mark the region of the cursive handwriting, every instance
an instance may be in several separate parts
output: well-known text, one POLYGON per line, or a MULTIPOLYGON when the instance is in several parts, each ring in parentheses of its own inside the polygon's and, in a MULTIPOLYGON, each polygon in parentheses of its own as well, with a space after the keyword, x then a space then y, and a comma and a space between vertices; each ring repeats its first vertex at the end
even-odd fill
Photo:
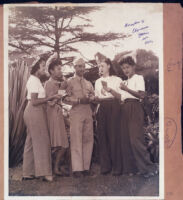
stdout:
POLYGON ((136 34, 141 41, 144 42, 145 45, 153 43, 153 40, 151 40, 150 35, 150 33, 148 29, 149 29, 149 26, 145 24, 145 20, 138 20, 140 21, 136 21, 132 23, 125 23, 124 27, 130 29, 130 30, 132 34, 136 34))
POLYGON ((148 26, 144 26, 146 27, 138 28, 134 28, 132 31, 132 33, 135 33, 143 30, 149 28, 148 26))
POLYGON ((131 27, 141 23, 141 21, 135 21, 135 22, 130 24, 128 23, 127 23, 123 26, 127 27, 131 27))

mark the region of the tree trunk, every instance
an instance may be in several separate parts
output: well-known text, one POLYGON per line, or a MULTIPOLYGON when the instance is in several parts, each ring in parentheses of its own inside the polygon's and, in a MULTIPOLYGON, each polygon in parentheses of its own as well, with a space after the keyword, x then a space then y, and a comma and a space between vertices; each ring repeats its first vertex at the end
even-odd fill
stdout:
POLYGON ((57 6, 55 9, 56 11, 54 16, 55 18, 55 40, 54 51, 57 52, 58 56, 58 59, 60 59, 60 55, 59 44, 59 36, 60 38, 59 34, 59 30, 58 23, 59 19, 57 15, 57 6))

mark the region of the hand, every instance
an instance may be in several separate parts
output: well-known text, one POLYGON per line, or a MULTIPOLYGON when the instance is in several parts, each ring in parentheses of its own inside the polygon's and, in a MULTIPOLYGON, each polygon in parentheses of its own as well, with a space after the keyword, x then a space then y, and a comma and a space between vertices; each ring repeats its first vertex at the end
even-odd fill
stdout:
POLYGON ((94 98, 92 102, 93 103, 97 103, 97 105, 100 101, 100 98, 98 96, 94 96, 94 98))
POLYGON ((62 96, 60 94, 56 94, 52 96, 51 99, 52 101, 54 99, 61 100, 62 96))
POLYGON ((51 101, 48 101, 48 105, 50 106, 54 106, 57 102, 57 100, 55 99, 51 101))
POLYGON ((128 90, 128 87, 123 83, 120 84, 120 89, 126 91, 128 90))
POLYGON ((101 81, 103 87, 107 87, 107 82, 105 81, 101 81))
POLYGON ((80 98, 80 104, 89 104, 90 102, 89 98, 83 97, 84 98, 80 98))
POLYGON ((101 94, 105 96, 106 96, 106 92, 104 88, 101 89, 101 94))
POLYGON ((96 103, 95 99, 96 101, 96 97, 93 95, 89 97, 89 102, 92 103, 96 103))
POLYGON ((103 86, 103 89, 108 92, 112 91, 110 90, 112 89, 106 86, 103 86))

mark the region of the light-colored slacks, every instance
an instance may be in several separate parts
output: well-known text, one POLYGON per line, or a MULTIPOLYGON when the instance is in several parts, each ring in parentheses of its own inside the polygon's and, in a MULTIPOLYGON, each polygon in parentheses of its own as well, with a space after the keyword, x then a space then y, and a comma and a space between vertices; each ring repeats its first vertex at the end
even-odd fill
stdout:
POLYGON ((89 170, 90 166, 92 153, 93 149, 93 140, 94 142, 93 135, 93 125, 92 112, 90 106, 91 105, 78 105, 71 109, 70 114, 70 128, 71 148, 71 152, 72 170, 73 172, 78 171, 80 171, 89 170))
POLYGON ((32 176, 30 175, 41 176, 52 175, 51 153, 50 139, 49 136, 46 118, 46 114, 45 110, 44 105, 34 106, 32 106, 30 102, 29 102, 24 112, 24 120, 27 127, 27 135, 25 143, 23 158, 23 176, 32 176))

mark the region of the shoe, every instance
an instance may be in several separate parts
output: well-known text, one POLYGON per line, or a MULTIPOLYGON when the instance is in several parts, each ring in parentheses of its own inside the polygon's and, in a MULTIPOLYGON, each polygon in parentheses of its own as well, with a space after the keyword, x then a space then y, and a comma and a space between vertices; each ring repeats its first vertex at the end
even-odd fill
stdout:
POLYGON ((115 176, 119 176, 123 174, 120 172, 113 172, 112 175, 115 176))
POLYGON ((69 170, 63 167, 61 169, 61 174, 62 172, 63 176, 67 176, 66 177, 70 176, 70 174, 69 170))
POLYGON ((83 177, 83 176, 82 172, 78 171, 77 172, 73 172, 73 177, 75 178, 79 178, 83 177))
POLYGON ((107 175, 112 171, 110 170, 108 171, 101 172, 102 175, 107 175))
POLYGON ((43 181, 48 182, 52 182, 53 180, 53 176, 49 175, 50 176, 44 176, 42 180, 43 181))
POLYGON ((94 176, 94 175, 91 171, 87 170, 85 170, 84 172, 83 170, 83 175, 86 176, 94 176))
POLYGON ((24 176, 23 178, 22 176, 22 181, 31 180, 35 179, 35 176, 24 176))

